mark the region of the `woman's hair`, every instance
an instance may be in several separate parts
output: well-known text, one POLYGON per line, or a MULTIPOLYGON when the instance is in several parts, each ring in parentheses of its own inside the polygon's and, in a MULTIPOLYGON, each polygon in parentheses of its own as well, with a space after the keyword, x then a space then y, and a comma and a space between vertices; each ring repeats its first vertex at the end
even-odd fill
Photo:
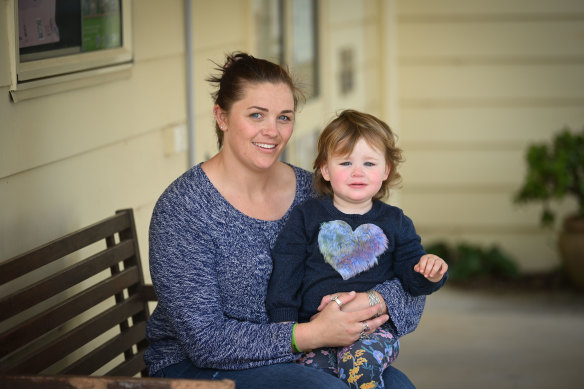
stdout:
POLYGON ((389 177, 383 182, 379 191, 373 198, 379 200, 387 196, 390 188, 396 186, 400 181, 401 177, 397 169, 398 165, 403 161, 401 149, 396 146, 397 137, 385 122, 372 115, 353 110, 344 110, 325 127, 318 140, 318 153, 314 163, 314 188, 318 194, 323 195, 333 196, 333 191, 330 182, 324 179, 321 170, 321 166, 325 165, 331 157, 339 155, 343 156, 351 153, 359 140, 364 139, 370 146, 378 149, 384 153, 385 161, 390 167, 389 177))
MULTIPOLYGON (((207 81, 215 85, 216 90, 211 94, 215 104, 228 113, 234 103, 244 98, 248 86, 266 82, 275 84, 282 83, 286 84, 290 89, 293 96, 294 104, 294 110, 296 111, 299 101, 304 99, 304 95, 300 89, 296 84, 288 70, 277 64, 263 59, 256 58, 248 54, 241 52, 236 52, 226 55, 224 66, 214 63, 219 74, 214 76, 210 76, 207 81)), ((215 122, 215 129, 217 137, 219 149, 221 149, 223 142, 223 132, 215 122)))

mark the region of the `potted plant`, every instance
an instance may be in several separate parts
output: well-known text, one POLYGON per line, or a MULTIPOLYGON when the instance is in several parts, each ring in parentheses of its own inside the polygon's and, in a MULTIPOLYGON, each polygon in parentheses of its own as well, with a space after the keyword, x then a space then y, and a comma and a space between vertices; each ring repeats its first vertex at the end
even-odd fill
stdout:
POLYGON ((514 196, 515 203, 542 202, 541 225, 550 226, 554 224, 556 214, 551 207, 551 200, 562 200, 568 197, 573 197, 576 201, 578 209, 564 218, 558 241, 559 252, 568 275, 577 286, 584 288, 584 129, 579 132, 572 132, 568 127, 555 134, 551 142, 534 144, 529 147, 526 154, 527 171, 524 183, 514 196))

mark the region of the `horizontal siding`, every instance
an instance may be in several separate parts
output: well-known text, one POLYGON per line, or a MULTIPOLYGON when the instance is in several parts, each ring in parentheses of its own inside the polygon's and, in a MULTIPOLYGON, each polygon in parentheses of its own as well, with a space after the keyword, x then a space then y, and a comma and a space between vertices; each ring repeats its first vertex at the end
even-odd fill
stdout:
POLYGON ((427 101, 432 99, 451 101, 461 100, 462 105, 466 105, 476 99, 480 102, 494 101, 498 99, 511 104, 515 101, 523 105, 531 101, 539 101, 544 102, 548 100, 552 103, 558 99, 568 102, 572 99, 576 103, 582 104, 584 100, 584 63, 580 65, 569 64, 565 65, 495 66, 431 66, 425 67, 405 66, 400 69, 400 88, 402 92, 400 97, 403 102, 415 103, 416 99, 427 101))
POLYGON ((211 1, 193 1, 193 10, 192 14, 193 22, 193 48, 195 51, 195 55, 200 51, 219 50, 226 52, 232 51, 231 47, 241 51, 248 51, 246 43, 245 45, 248 19, 252 18, 246 6, 247 1, 225 0, 215 0, 211 1))
POLYGON ((582 40, 584 13, 579 20, 570 19, 563 21, 556 20, 531 22, 515 21, 488 22, 468 21, 461 23, 411 23, 398 19, 400 28, 399 43, 401 60, 407 64, 414 64, 417 59, 424 65, 424 60, 454 60, 459 58, 462 62, 467 58, 476 61, 480 60, 494 62, 500 61, 502 64, 525 61, 542 62, 553 60, 555 56, 563 60, 581 61, 584 54, 584 47, 582 40))
POLYGON ((138 38, 134 40, 134 57, 136 62, 140 62, 156 58, 167 57, 177 55, 184 55, 185 49, 185 41, 184 37, 185 25, 184 6, 182 1, 137 0, 140 2, 139 6, 134 5, 134 36, 138 38), (151 20, 154 15, 158 21, 151 20))
POLYGON ((459 227, 463 231, 467 230, 496 232, 500 229, 521 232, 535 232, 539 227, 535 225, 539 219, 540 207, 523 207, 512 204, 508 192, 477 188, 477 190, 472 190, 473 186, 459 190, 454 188, 450 191, 429 185, 422 192, 415 187, 410 187, 402 192, 402 204, 405 210, 406 208, 418 227, 451 230, 455 227, 459 227))
POLYGON ((133 35, 135 62, 129 78, 24 101, 16 104, 9 101, 7 87, 2 90, 6 98, 0 102, 1 129, 0 136, 0 203, 6 205, 0 208, 0 261, 112 214, 117 209, 128 207, 134 208, 142 254, 147 264, 148 245, 147 236, 149 221, 154 203, 164 188, 186 168, 186 153, 165 154, 163 130, 185 123, 185 95, 183 2, 179 0, 161 2, 154 0, 141 0, 133 3, 133 35))
POLYGON ((579 0, 515 0, 511 1, 507 0, 473 1, 455 0, 403 0, 398 2, 398 9, 400 16, 407 15, 461 15, 465 16, 469 14, 488 15, 526 14, 547 15, 555 13, 573 13, 584 12, 584 3, 579 0))
POLYGON ((522 148, 529 142, 548 140, 550 132, 559 130, 566 125, 575 129, 582 128, 584 124, 584 110, 581 106, 539 107, 527 106, 521 107, 513 106, 499 107, 477 106, 472 107, 440 106, 429 108, 410 106, 401 108, 401 117, 404 123, 402 130, 407 132, 407 139, 410 144, 433 145, 446 143, 456 147, 460 145, 483 145, 487 147, 491 144, 500 144, 508 148, 522 148))
MULTIPOLYGON (((566 125, 579 129, 584 123, 584 3, 573 1, 503 1, 473 2, 449 0, 437 2, 425 1, 398 1, 400 144, 405 150, 407 160, 401 170, 404 177, 404 188, 400 192, 400 205, 409 210, 419 230, 437 239, 456 241, 467 239, 484 244, 499 244, 515 255, 523 269, 532 270, 558 265, 556 246, 542 243, 542 233, 552 242, 555 238, 553 231, 544 232, 539 226, 539 206, 517 207, 511 199, 521 183, 525 170, 524 156, 527 144, 546 139, 566 125)), ((571 204, 565 204, 561 212, 569 212, 571 204)))
POLYGON ((354 25, 350 27, 360 26, 367 17, 372 13, 369 7, 371 2, 361 2, 357 3, 353 0, 330 0, 325 2, 325 7, 324 11, 330 23, 326 28, 330 28, 329 33, 334 32, 339 29, 343 29, 349 27, 349 23, 354 25))
POLYGON ((462 148, 415 150, 405 148, 406 161, 400 170, 409 185, 423 184, 428 185, 453 185, 457 186, 472 185, 494 185, 512 188, 522 178, 523 168, 520 163, 523 157, 522 151, 498 149, 492 150, 462 148))
MULTIPOLYGON (((0 204, 14 204, 10 207, 2 207, 2 220, 0 239, 0 259, 5 259, 108 216, 118 209, 131 207, 149 218, 154 203, 163 190, 185 167, 185 153, 166 157, 160 142, 160 134, 157 129, 134 137, 40 167, 1 181, 5 190, 0 191, 0 204)), ((149 244, 146 238, 148 223, 141 217, 142 224, 137 224, 140 237, 140 248, 145 256, 149 244)))
POLYGON ((132 68, 132 75, 130 79, 72 91, 26 101, 16 105, 8 104, 0 104, 0 115, 4 121, 4 130, 0 132, 0 144, 9 144, 12 146, 3 150, 0 157, 0 177, 8 176, 103 147, 118 142, 124 142, 127 138, 158 128, 162 128, 170 123, 180 123, 185 121, 184 60, 182 54, 139 63, 132 68))

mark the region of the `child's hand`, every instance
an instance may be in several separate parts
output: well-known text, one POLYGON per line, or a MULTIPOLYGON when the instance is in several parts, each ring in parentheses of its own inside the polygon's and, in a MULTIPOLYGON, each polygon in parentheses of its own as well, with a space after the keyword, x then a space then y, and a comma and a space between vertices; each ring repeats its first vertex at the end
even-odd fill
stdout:
POLYGON ((439 282, 448 269, 448 265, 444 260, 437 256, 432 254, 426 254, 420 258, 419 263, 414 266, 414 271, 415 271, 423 275, 429 280, 433 282, 439 282))

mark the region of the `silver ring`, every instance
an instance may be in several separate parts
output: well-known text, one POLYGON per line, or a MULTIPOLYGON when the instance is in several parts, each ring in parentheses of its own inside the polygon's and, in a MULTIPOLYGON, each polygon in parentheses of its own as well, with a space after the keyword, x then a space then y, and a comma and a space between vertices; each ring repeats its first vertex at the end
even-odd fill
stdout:
POLYGON ((362 333, 368 332, 370 329, 370 328, 367 322, 365 321, 366 322, 362 322, 363 326, 363 330, 362 333))
POLYGON ((332 296, 331 301, 335 301, 338 304, 339 308, 342 308, 343 303, 339 300, 338 295, 337 295, 333 297, 332 296))

